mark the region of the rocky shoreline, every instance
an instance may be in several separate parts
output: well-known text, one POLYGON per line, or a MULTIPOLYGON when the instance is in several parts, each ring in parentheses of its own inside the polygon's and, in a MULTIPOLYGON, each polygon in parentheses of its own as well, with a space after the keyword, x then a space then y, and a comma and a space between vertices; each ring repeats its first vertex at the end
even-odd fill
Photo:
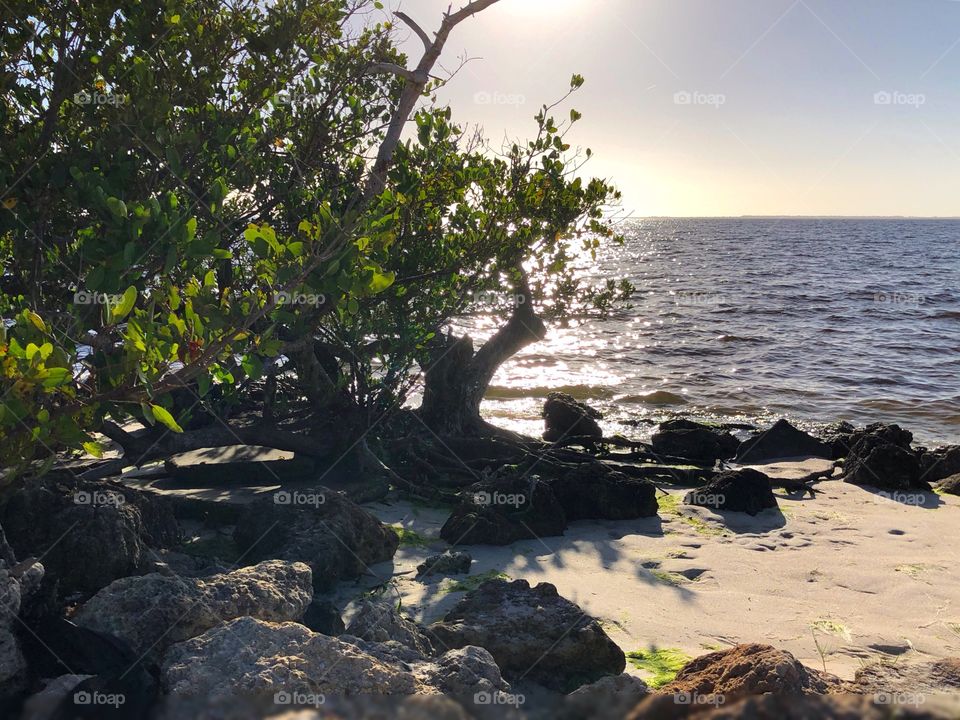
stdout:
MULTIPOLYGON (((455 506, 422 508, 440 519, 438 537, 422 538, 407 526, 385 524, 368 501, 401 507, 395 489, 361 483, 338 489, 314 483, 264 484, 261 492, 236 493, 215 463, 191 465, 179 479, 177 463, 111 480, 81 480, 69 464, 4 491, 0 499, 0 578, 4 600, 0 636, 0 698, 4 716, 29 718, 116 717, 196 718, 299 717, 631 717, 891 717, 955 717, 960 710, 960 659, 943 656, 868 663, 846 680, 802 662, 789 652, 750 634, 747 622, 737 641, 678 664, 660 677, 613 640, 623 634, 548 583, 474 571, 471 555, 488 546, 524 557, 523 544, 547 539, 576 534, 585 521, 655 535, 646 523, 678 521, 704 536, 700 543, 752 519, 781 517, 784 502, 828 503, 822 488, 840 482, 905 507, 960 493, 960 447, 914 448, 910 433, 892 424, 855 428, 842 422, 815 438, 782 421, 764 431, 736 437, 729 429, 679 419, 663 423, 649 445, 601 435, 595 410, 557 393, 545 405, 546 438, 558 452, 573 442, 596 453, 597 459, 542 476, 506 462, 462 489, 455 506), (816 470, 796 474, 766 474, 759 467, 786 459, 820 459, 816 470), (419 547, 417 570, 398 570, 398 549, 419 547), (428 594, 413 608, 408 606, 412 586, 428 594), (705 512, 716 526, 698 526, 705 512)), ((673 572, 656 562, 640 570, 679 585, 697 579, 705 570, 673 572)), ((952 504, 932 511, 957 512, 952 504)))

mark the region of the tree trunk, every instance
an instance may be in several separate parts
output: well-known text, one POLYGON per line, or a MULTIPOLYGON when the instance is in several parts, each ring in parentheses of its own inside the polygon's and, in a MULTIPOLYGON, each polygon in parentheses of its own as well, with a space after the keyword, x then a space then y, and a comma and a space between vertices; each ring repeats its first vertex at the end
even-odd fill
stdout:
POLYGON ((419 411, 421 418, 433 431, 443 435, 463 436, 472 435, 486 436, 499 433, 497 429, 484 421, 480 414, 480 407, 489 385, 500 366, 523 348, 544 338, 546 334, 546 327, 534 310, 526 274, 519 269, 519 278, 515 285, 516 299, 513 312, 508 322, 474 353, 473 342, 469 337, 456 338, 449 336, 437 348, 425 373, 425 385, 423 401, 419 411))

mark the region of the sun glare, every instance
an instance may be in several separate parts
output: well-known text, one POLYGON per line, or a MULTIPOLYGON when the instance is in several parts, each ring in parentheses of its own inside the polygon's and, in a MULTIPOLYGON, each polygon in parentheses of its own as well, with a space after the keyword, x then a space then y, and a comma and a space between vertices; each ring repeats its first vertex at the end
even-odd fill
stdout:
POLYGON ((515 14, 528 16, 541 15, 547 18, 587 6, 584 0, 503 0, 503 5, 506 10, 515 14))

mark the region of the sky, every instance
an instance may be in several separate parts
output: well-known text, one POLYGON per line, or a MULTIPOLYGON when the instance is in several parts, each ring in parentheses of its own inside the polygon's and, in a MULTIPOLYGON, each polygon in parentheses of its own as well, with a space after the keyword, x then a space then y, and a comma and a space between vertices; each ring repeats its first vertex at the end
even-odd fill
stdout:
MULTIPOLYGON (((583 172, 612 180, 624 194, 624 209, 639 216, 834 215, 853 216, 960 216, 960 2, 953 0, 503 0, 455 29, 441 61, 450 70, 461 56, 472 58, 438 95, 462 124, 480 124, 492 140, 524 138, 535 132, 533 117, 541 105, 563 97, 573 73, 585 75, 586 85, 567 103, 584 114, 569 140, 595 153, 583 172)), ((451 0, 386 0, 387 10, 404 10, 432 34, 451 0)), ((419 40, 403 29, 412 66, 422 51, 419 40)))

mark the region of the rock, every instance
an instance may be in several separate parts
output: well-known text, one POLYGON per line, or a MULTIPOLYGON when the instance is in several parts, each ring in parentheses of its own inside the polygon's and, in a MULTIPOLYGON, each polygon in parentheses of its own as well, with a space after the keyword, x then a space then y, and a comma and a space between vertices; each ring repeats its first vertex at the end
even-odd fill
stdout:
POLYGON ((956 712, 938 702, 939 708, 931 707, 930 701, 920 705, 892 705, 880 703, 873 696, 850 695, 806 695, 802 696, 772 694, 750 697, 724 704, 712 705, 708 701, 719 702, 719 698, 701 698, 702 704, 687 703, 689 698, 659 695, 653 695, 644 701, 628 716, 628 720, 675 720, 692 716, 698 720, 889 720, 894 717, 903 720, 946 720, 956 718, 956 712))
POLYGON ((545 430, 543 434, 543 439, 549 442, 556 442, 566 438, 581 437, 600 439, 603 435, 602 430, 596 420, 603 418, 600 412, 564 393, 552 392, 548 396, 543 409, 543 416, 545 420, 545 430))
POLYGON ((270 485, 285 481, 308 480, 316 475, 315 462, 310 458, 296 455, 292 452, 251 445, 235 445, 219 448, 209 448, 181 453, 165 460, 164 469, 176 481, 202 487, 214 487, 263 484, 270 485))
POLYGON ((831 459, 837 460, 846 457, 857 430, 854 425, 846 421, 841 421, 832 424, 823 429, 821 433, 821 439, 831 448, 831 459))
POLYGON ((14 550, 21 556, 42 556, 48 577, 46 582, 57 582, 61 598, 76 592, 93 593, 118 578, 146 572, 155 556, 150 548, 169 547, 179 542, 179 530, 169 504, 162 498, 133 490, 117 483, 81 481, 69 474, 54 472, 40 480, 30 481, 12 493, 0 511, 0 521, 14 550))
POLYGON ((686 494, 684 500, 686 504, 701 506, 717 511, 735 511, 755 515, 769 508, 778 508, 778 503, 772 491, 769 478, 761 472, 747 468, 722 472, 709 483, 686 494))
POLYGON ((61 703, 72 695, 73 689, 85 680, 94 676, 77 674, 67 674, 47 681, 43 689, 28 698, 24 703, 22 720, 49 720, 56 717, 57 710, 61 703))
POLYGON ((582 686, 564 698, 563 708, 559 714, 561 718, 577 719, 589 717, 595 720, 622 720, 650 691, 646 684, 638 677, 627 674, 602 677, 594 683, 582 686))
POLYGON ((840 681, 832 676, 824 675, 799 663, 791 654, 768 645, 758 644, 741 644, 727 650, 715 652, 696 658, 682 668, 673 681, 661 688, 658 692, 665 695, 681 694, 701 696, 722 695, 728 703, 749 695, 758 695, 768 693, 795 696, 813 693, 820 694, 841 688, 840 681))
POLYGON ((567 520, 596 519, 621 520, 655 516, 657 512, 656 488, 650 481, 631 477, 598 463, 580 465, 566 474, 553 480, 551 484, 554 493, 563 510, 567 520))
POLYGON ((956 495, 960 495, 960 473, 946 478, 937 485, 937 490, 942 493, 956 495))
POLYGON ((897 490, 918 489, 929 490, 931 486, 920 478, 920 463, 918 457, 910 448, 911 435, 897 426, 870 425, 864 433, 859 433, 851 448, 844 464, 843 480, 849 483, 887 489, 897 490))
POLYGON ((478 693, 488 693, 506 692, 511 688, 502 678, 500 669, 491 654, 482 647, 467 646, 446 652, 435 661, 417 673, 423 683, 445 694, 472 699, 478 693))
POLYGON ((960 446, 948 446, 937 450, 924 452, 920 458, 920 471, 922 480, 931 483, 935 483, 960 473, 960 446))
POLYGON ((173 645, 166 654, 161 669, 161 682, 167 693, 175 700, 201 699, 210 704, 237 702, 250 703, 270 702, 279 694, 352 695, 366 693, 392 695, 413 693, 420 688, 413 674, 390 666, 339 639, 316 633, 297 623, 273 623, 248 617, 242 617, 213 628, 195 638, 173 645))
POLYGON ((754 436, 740 444, 735 461, 740 464, 759 464, 778 459, 797 457, 819 457, 832 459, 833 455, 832 448, 822 441, 796 428, 784 419, 780 419, 769 429, 754 436))
POLYGON ((399 544, 399 536, 369 513, 341 495, 324 487, 290 493, 281 493, 249 504, 241 516, 234 532, 234 539, 244 558, 254 561, 276 558, 307 563, 313 571, 314 588, 318 591, 329 590, 339 580, 354 579, 366 571, 369 566, 392 558, 399 544))
POLYGON ((443 553, 430 556, 424 562, 417 566, 417 577, 429 577, 435 575, 441 575, 446 576, 458 574, 468 574, 472 563, 472 556, 466 552, 448 551, 443 553))
POLYGON ((511 475, 476 483, 461 494, 461 501, 441 528, 440 537, 453 545, 508 545, 518 540, 561 535, 567 524, 566 515, 550 484, 536 476, 525 477, 511 475))
POLYGON ((12 549, 7 541, 2 527, 0 527, 0 706, 23 691, 25 687, 27 662, 13 629, 23 622, 19 617, 27 602, 37 591, 43 578, 45 570, 44 566, 33 558, 29 558, 18 564, 12 549))
POLYGON ((473 644, 489 651, 507 678, 524 676, 555 689, 568 691, 606 675, 618 675, 624 671, 625 658, 621 649, 613 643, 596 621, 588 616, 576 605, 560 596, 553 585, 544 582, 532 588, 524 579, 510 582, 498 579, 486 582, 466 595, 441 620, 428 628, 442 647, 458 648, 473 644))
POLYGON ((362 601, 354 617, 346 629, 346 634, 360 638, 367 641, 380 642, 394 641, 414 650, 420 655, 427 657, 434 655, 434 649, 431 640, 416 623, 402 616, 391 602, 383 599, 362 601))
POLYGON ((340 612, 330 600, 322 598, 314 597, 303 616, 301 623, 313 631, 327 635, 336 636, 345 632, 345 627, 340 612))
POLYGON ((953 657, 924 663, 876 663, 863 667, 856 672, 853 689, 867 694, 914 694, 931 695, 948 693, 953 694, 960 692, 960 658, 953 657))
POLYGON ((168 645, 192 638, 225 621, 244 616, 273 621, 300 620, 312 599, 311 570, 304 564, 272 560, 224 574, 201 578, 181 578, 154 574, 117 580, 99 592, 82 606, 75 616, 77 625, 116 636, 128 642, 137 651, 157 658, 168 645))
POLYGON ((661 424, 658 431, 651 437, 652 452, 658 455, 681 458, 712 466, 715 461, 728 459, 735 455, 741 443, 731 434, 703 424, 683 419, 674 419, 661 424))

